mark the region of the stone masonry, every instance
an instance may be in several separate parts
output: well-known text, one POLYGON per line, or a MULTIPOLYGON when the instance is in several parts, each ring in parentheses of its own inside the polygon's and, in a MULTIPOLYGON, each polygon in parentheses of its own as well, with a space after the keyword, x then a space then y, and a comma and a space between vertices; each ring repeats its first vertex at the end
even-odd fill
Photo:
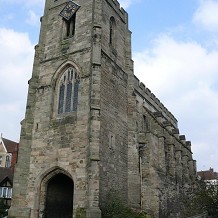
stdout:
POLYGON ((32 77, 29 81, 29 88, 25 119, 22 122, 18 163, 15 170, 14 185, 12 205, 9 211, 9 218, 47 218, 64 217, 87 218, 101 218, 102 209, 107 203, 107 196, 112 190, 127 205, 138 210, 144 210, 155 218, 180 217, 181 206, 180 197, 191 189, 196 179, 196 162, 192 159, 191 142, 187 141, 184 135, 179 134, 176 118, 171 114, 149 89, 134 76, 133 63, 131 56, 131 33, 128 28, 128 15, 120 6, 117 0, 74 0, 80 7, 72 16, 71 20, 61 17, 60 13, 70 1, 66 0, 46 0, 44 14, 41 20, 41 28, 39 42, 35 47, 35 57, 33 67, 32 77), (67 88, 71 81, 74 86, 72 93, 67 90, 66 96, 74 95, 73 100, 67 97, 62 99, 62 78, 68 78, 67 88), (67 108, 68 101, 74 109, 60 113, 62 104, 67 108), (69 76, 64 76, 68 69, 73 69, 74 73, 70 81, 69 76), (75 81, 79 81, 78 96, 76 94, 75 81), (62 215, 51 216, 52 210, 62 215), (63 215, 65 208, 69 208, 69 214, 63 215))

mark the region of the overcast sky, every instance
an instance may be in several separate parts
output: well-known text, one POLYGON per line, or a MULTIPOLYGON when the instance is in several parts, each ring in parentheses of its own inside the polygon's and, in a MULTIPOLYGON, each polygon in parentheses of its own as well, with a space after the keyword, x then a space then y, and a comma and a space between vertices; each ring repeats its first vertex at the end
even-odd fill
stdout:
MULTIPOLYGON (((186 140, 192 141, 192 150, 197 161, 198 170, 205 170, 211 167, 218 171, 218 146, 217 142, 218 132, 218 0, 120 0, 121 5, 129 12, 129 27, 132 32, 132 49, 136 75, 161 101, 177 118, 181 135, 186 135, 186 140)), ((27 92, 27 83, 31 76, 34 51, 34 45, 37 45, 40 24, 39 19, 43 14, 44 0, 0 0, 0 81, 0 131, 5 137, 19 142, 20 122, 24 117, 27 92)))

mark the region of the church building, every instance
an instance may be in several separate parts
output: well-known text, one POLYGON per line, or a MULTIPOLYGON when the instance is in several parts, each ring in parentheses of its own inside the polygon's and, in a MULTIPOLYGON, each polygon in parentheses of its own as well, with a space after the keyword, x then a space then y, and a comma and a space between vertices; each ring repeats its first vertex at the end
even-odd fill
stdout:
POLYGON ((18 159, 15 169, 13 185, 12 205, 9 211, 9 218, 101 218, 110 193, 114 193, 124 204, 133 209, 145 211, 155 218, 180 217, 181 205, 181 196, 191 189, 196 179, 196 161, 192 159, 191 142, 186 140, 185 135, 180 135, 176 119, 170 112, 150 90, 134 76, 134 69, 131 54, 131 33, 128 27, 128 15, 117 0, 46 0, 44 14, 41 19, 41 28, 38 45, 35 46, 35 53, 32 76, 29 82, 29 87, 25 118, 22 122, 18 159))

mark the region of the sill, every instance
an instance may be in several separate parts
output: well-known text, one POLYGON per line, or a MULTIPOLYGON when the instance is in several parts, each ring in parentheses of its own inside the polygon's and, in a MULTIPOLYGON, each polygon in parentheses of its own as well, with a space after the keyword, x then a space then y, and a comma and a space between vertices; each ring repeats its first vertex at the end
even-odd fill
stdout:
POLYGON ((74 116, 77 114, 77 111, 73 111, 69 112, 65 112, 60 114, 56 114, 56 119, 62 119, 67 117, 74 116))
POLYGON ((76 123, 77 119, 77 112, 68 112, 70 113, 66 113, 55 115, 57 116, 53 118, 50 122, 50 126, 53 127, 57 127, 58 125, 62 125, 76 123))
POLYGON ((74 38, 75 35, 69 35, 71 36, 67 36, 63 37, 63 41, 65 41, 66 39, 66 41, 71 39, 74 38))

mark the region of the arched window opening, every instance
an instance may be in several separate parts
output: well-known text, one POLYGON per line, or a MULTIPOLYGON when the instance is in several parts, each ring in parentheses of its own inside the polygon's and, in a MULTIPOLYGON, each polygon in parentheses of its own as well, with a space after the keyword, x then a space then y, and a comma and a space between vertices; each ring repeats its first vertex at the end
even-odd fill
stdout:
POLYGON ((52 178, 48 181, 46 194, 45 211, 45 216, 43 217, 47 218, 72 217, 73 211, 73 203, 74 187, 74 183, 72 179, 65 175, 61 173, 59 173, 52 178))
POLYGON ((79 77, 77 72, 75 68, 71 67, 69 67, 63 74, 60 79, 58 88, 59 87, 58 106, 58 114, 61 114, 74 111, 77 111, 78 104, 78 100, 79 82, 79 77))
POLYGON ((114 17, 111 17, 110 20, 110 28, 109 41, 110 45, 114 46, 115 40, 115 29, 116 25, 114 17))

